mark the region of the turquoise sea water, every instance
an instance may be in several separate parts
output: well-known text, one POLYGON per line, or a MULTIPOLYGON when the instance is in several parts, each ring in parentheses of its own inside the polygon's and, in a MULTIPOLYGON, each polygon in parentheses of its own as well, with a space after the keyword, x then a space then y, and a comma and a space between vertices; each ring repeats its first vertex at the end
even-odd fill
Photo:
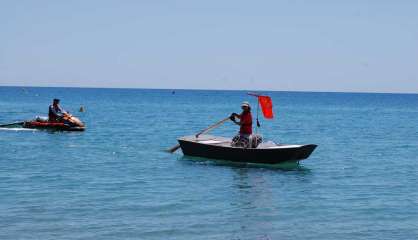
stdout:
MULTIPOLYGON (((294 144, 312 143, 320 145, 309 159, 301 162, 299 166, 281 166, 275 167, 239 165, 183 156, 180 151, 174 154, 166 154, 163 150, 175 145, 177 137, 192 134, 239 110, 240 103, 247 99, 256 104, 244 91, 210 91, 154 90, 49 88, 22 88, 0 87, 0 124, 46 115, 51 98, 61 98, 63 107, 81 118, 87 124, 88 130, 80 133, 36 131, 13 129, 0 129, 0 239, 418 239, 418 95, 272 92, 268 93, 273 100, 276 117, 271 121, 263 120, 261 131, 265 138, 278 142, 294 144), (85 114, 76 112, 82 104, 86 110, 85 114)), ((211 133, 231 137, 237 130, 237 126, 227 123, 211 133)))

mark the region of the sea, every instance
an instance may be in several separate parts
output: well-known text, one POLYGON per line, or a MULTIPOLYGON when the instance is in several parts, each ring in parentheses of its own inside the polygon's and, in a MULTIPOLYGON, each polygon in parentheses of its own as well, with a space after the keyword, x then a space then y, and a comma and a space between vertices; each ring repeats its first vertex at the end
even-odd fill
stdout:
MULTIPOLYGON (((296 164, 265 165, 243 164, 184 156, 180 150, 172 154, 164 151, 175 145, 178 137, 194 134, 228 116, 233 112, 239 112, 241 102, 250 101, 255 118, 257 101, 245 91, 190 90, 0 87, 0 124, 31 119, 37 116, 46 116, 53 97, 61 99, 61 106, 86 123, 86 132, 55 132, 15 128, 0 128, 0 239, 188 239, 192 240, 207 239, 261 239, 317 239, 326 240, 377 239, 418 239, 418 94, 331 93, 325 92, 259 92, 272 97, 275 118, 266 120, 260 113, 261 127, 257 130, 266 140, 286 144, 318 144, 317 148, 309 158, 296 164), (86 111, 79 112, 81 105, 86 111)), ((230 138, 237 133, 239 127, 231 122, 227 122, 209 133, 230 138)))

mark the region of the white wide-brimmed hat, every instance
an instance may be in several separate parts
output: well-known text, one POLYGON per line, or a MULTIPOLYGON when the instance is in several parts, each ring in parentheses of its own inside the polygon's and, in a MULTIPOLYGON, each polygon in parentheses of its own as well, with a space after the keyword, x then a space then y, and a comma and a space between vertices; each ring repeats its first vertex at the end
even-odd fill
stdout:
POLYGON ((245 101, 243 103, 242 101, 241 107, 246 106, 246 107, 250 107, 250 106, 249 102, 245 101))

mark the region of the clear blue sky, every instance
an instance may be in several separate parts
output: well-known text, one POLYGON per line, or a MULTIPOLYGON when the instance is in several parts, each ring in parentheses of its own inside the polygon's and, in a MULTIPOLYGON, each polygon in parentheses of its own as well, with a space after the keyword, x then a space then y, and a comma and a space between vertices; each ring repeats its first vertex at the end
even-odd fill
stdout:
POLYGON ((0 85, 38 86, 121 87, 150 88, 248 89, 261 90, 388 92, 418 92, 418 1, 360 0, 335 1, 331 0, 305 1, 292 0, 284 1, 218 1, 159 1, 155 0, 119 1, 90 0, 86 1, 18 1, 0 1, 0 85))

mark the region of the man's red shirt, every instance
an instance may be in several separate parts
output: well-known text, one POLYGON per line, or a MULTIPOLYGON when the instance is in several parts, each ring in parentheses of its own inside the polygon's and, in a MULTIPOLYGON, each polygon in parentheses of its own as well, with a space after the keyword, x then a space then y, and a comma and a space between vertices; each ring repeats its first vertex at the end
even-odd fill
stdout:
POLYGON ((252 134, 252 117, 251 112, 244 112, 241 114, 240 121, 241 124, 240 129, 240 134, 252 134))

